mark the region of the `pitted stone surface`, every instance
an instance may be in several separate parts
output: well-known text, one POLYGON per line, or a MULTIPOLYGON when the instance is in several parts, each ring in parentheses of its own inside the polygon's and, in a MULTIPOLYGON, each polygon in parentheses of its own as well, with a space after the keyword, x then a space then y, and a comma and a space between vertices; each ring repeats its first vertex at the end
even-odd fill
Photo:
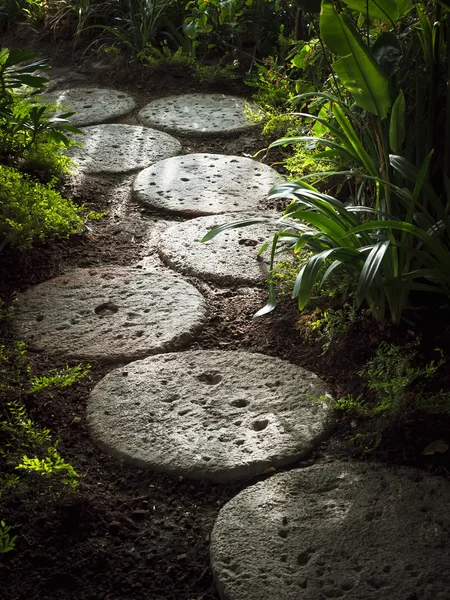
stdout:
POLYGON ((279 359, 253 353, 213 351, 188 351, 150 357, 110 372, 92 390, 88 403, 88 420, 94 441, 105 451, 141 467, 197 479, 205 479, 220 482, 248 479, 270 467, 286 465, 305 455, 330 432, 334 421, 332 411, 326 403, 310 400, 310 395, 321 396, 326 393, 326 385, 313 373, 279 359))
POLYGON ((273 186, 282 182, 283 178, 273 168, 248 158, 215 154, 190 154, 163 160, 140 172, 133 185, 133 193, 136 200, 155 210, 186 216, 200 216, 231 212, 257 210, 260 202, 264 200, 273 186))
POLYGON ((244 490, 223 507, 219 514, 211 538, 211 563, 221 598, 228 600, 323 600, 330 598, 344 598, 348 600, 448 600, 450 587, 450 512, 450 485, 446 481, 412 469, 350 463, 332 462, 277 475, 244 490))
MULTIPOLYGON (((150 103, 138 113, 142 124, 175 134, 205 136, 232 135, 252 128, 256 125, 244 115, 246 103, 242 98, 221 94, 202 94, 198 93, 166 97, 157 100, 150 103)), ((254 105, 249 104, 256 111, 258 110, 254 105)))
POLYGON ((144 127, 121 124, 106 124, 83 128, 85 135, 76 138, 83 144, 81 148, 75 147, 71 148, 68 153, 81 170, 86 173, 124 173, 144 168, 160 160, 177 155, 181 152, 181 145, 176 139, 165 133, 144 127))
POLYGON ((131 360, 162 352, 174 350, 191 342, 205 320, 205 305, 203 297, 195 288, 179 277, 136 269, 79 269, 30 288, 18 296, 15 306, 14 326, 19 338, 27 341, 35 350, 56 353, 69 358, 114 361, 131 360))
MULTIPOLYGON (((175 270, 209 281, 227 285, 258 285, 264 283, 269 277, 270 248, 258 257, 258 251, 264 242, 269 241, 277 227, 263 223, 237 229, 226 230, 204 244, 200 240, 209 230, 218 225, 248 219, 261 219, 261 214, 234 213, 207 217, 201 217, 172 225, 160 234, 158 251, 163 262, 175 270)), ((277 219, 275 214, 273 221, 277 219)))
POLYGON ((69 118, 70 123, 76 126, 82 126, 99 124, 120 117, 129 113, 134 109, 136 104, 134 98, 127 94, 116 90, 100 88, 94 88, 76 87, 47 93, 43 98, 47 102, 55 102, 64 107, 69 107, 68 111, 77 113, 69 118))

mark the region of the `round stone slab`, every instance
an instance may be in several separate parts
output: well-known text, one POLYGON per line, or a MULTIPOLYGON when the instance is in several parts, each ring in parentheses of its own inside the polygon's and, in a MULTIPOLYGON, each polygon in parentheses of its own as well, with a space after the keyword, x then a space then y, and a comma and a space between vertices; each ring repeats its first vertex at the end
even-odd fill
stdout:
POLYGON ((448 600, 450 585, 450 539, 448 533, 450 529, 450 486, 448 482, 412 469, 349 463, 332 462, 274 476, 241 492, 220 510, 211 538, 211 563, 221 598, 228 600, 324 600, 341 597, 346 600, 448 600))
POLYGON ((112 371, 94 387, 88 402, 88 420, 94 441, 104 451, 141 467, 185 477, 223 482, 248 479, 269 468, 289 464, 305 455, 330 432, 334 421, 332 411, 325 402, 311 400, 310 396, 326 395, 326 385, 314 374, 284 361, 259 354, 217 351, 187 351, 151 357, 112 371))
MULTIPOLYGON (((199 93, 166 97, 153 101, 142 109, 139 113, 139 118, 143 124, 176 134, 201 136, 222 135, 232 135, 252 128, 256 125, 243 114, 247 103, 241 98, 222 94, 203 94, 199 93)), ((257 111, 255 105, 250 105, 253 109, 257 111)))
POLYGON ((121 124, 105 124, 84 128, 85 135, 76 139, 82 143, 82 148, 72 147, 68 153, 82 171, 88 173, 124 173, 144 168, 160 160, 177 155, 181 152, 181 145, 176 139, 165 133, 144 127, 121 124))
MULTIPOLYGON (((259 285, 265 282, 269 276, 268 260, 270 249, 258 257, 258 251, 264 242, 268 241, 276 230, 275 226, 263 223, 243 228, 226 230, 208 242, 201 243, 201 239, 209 230, 218 225, 240 220, 261 218, 261 214, 248 214, 237 213, 198 218, 174 224, 161 233, 157 250, 163 262, 177 271, 224 285, 259 285)), ((274 216, 274 223, 278 217, 274 216)))
POLYGON ((76 114, 69 118, 70 123, 76 126, 82 126, 99 124, 120 117, 129 113, 135 108, 136 104, 134 98, 127 94, 119 91, 110 89, 77 87, 53 92, 44 95, 45 102, 55 102, 64 107, 69 107, 69 112, 75 112, 76 114))
POLYGON ((200 216, 239 211, 252 211, 257 209, 260 202, 264 200, 273 186, 283 181, 282 177, 271 167, 245 157, 211 154, 190 154, 167 159, 157 163, 139 173, 134 182, 133 191, 135 199, 152 209, 168 213, 185 216, 200 216))
POLYGON ((46 351, 77 359, 90 360, 120 361, 131 360, 179 348, 191 342, 205 320, 205 305, 203 297, 195 288, 179 277, 135 269, 79 269, 30 288, 18 296, 15 305, 14 326, 19 338, 25 340, 37 351, 46 351))

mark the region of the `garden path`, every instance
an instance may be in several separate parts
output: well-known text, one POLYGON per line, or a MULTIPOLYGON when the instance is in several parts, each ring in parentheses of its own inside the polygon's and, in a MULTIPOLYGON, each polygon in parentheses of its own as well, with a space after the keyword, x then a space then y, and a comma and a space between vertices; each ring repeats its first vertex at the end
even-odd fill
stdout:
MULTIPOLYGON (((333 417, 327 404, 309 399, 326 394, 328 389, 314 374, 281 360, 247 352, 184 351, 203 324, 207 305, 195 286, 168 270, 167 265, 185 274, 231 286, 261 284, 261 274, 250 267, 263 234, 257 228, 238 238, 237 245, 198 246, 200 233, 217 223, 217 212, 227 222, 231 203, 233 212, 261 208, 261 191, 269 186, 266 177, 278 179, 252 161, 226 186, 216 184, 244 161, 238 157, 218 159, 203 154, 194 168, 195 188, 207 189, 213 209, 204 211, 205 201, 186 189, 180 157, 181 144, 171 136, 138 125, 102 123, 93 127, 80 118, 87 127, 87 145, 73 154, 82 171, 114 173, 148 168, 137 176, 133 195, 140 202, 154 202, 146 192, 160 186, 158 197, 165 198, 167 171, 173 193, 166 210, 161 201, 158 210, 191 216, 213 214, 173 225, 162 233, 158 247, 162 264, 155 255, 130 267, 77 270, 29 289, 16 299, 16 333, 38 350, 43 348, 70 357, 129 362, 104 377, 92 391, 88 404, 88 418, 94 440, 103 450, 138 465, 178 475, 222 481, 247 479, 292 463, 330 433, 333 417), (259 176, 262 183, 251 190, 241 205, 238 189, 259 176), (215 180, 208 176, 209 166, 214 170, 215 180), (172 188, 178 177, 181 187, 172 188), (240 279, 239 270, 249 271, 240 279), (224 161, 219 169, 213 161, 224 161)), ((328 598, 426 600, 433 598, 448 600, 447 532, 450 524, 443 510, 450 499, 448 483, 428 478, 419 472, 334 462, 276 475, 244 490, 222 509, 212 536, 212 565, 221 597, 231 600, 324 600, 328 598)), ((176 101, 159 101, 158 107, 177 106, 173 120, 165 107, 162 118, 170 121, 170 133, 178 135, 174 122, 182 116, 176 101)), ((140 114, 153 116, 147 124, 158 127, 157 112, 143 109, 140 114)), ((206 119, 200 130, 214 121, 213 134, 218 135, 221 120, 206 119)), ((200 104, 188 113, 191 126, 200 104)), ((223 117, 224 135, 229 129, 229 121, 223 117)), ((100 121, 118 118, 115 113, 100 121)))

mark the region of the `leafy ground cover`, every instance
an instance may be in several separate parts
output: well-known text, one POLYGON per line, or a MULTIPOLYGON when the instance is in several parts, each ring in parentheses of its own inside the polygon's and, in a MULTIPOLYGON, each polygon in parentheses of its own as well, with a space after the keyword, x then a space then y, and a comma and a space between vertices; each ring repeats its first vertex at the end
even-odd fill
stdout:
MULTIPOLYGON (((82 478, 77 489, 45 488, 37 495, 33 477, 3 501, 1 519, 12 527, 8 534, 17 536, 15 550, 0 556, 0 574, 5 598, 93 599, 150 597, 156 600, 218 599, 209 568, 209 535, 219 508, 239 491, 238 487, 194 483, 134 469, 104 455, 92 445, 85 423, 85 403, 91 387, 108 372, 103 365, 93 364, 88 375, 70 388, 26 396, 26 409, 36 422, 45 424, 59 441, 58 450, 82 478)), ((417 291, 413 308, 408 307, 398 328, 375 320, 366 312, 355 314, 352 305, 343 304, 341 291, 335 282, 323 297, 316 297, 301 315, 287 293, 279 298, 278 310, 262 319, 252 320, 253 313, 267 301, 265 291, 217 289, 195 281, 210 304, 209 322, 193 347, 256 351, 280 357, 310 369, 327 381, 341 402, 336 434, 300 465, 337 459, 379 460, 418 467, 449 479, 450 461, 447 445, 450 419, 441 405, 450 384, 448 372, 440 362, 450 352, 449 307, 447 299, 438 295, 432 300, 417 291), (396 403, 403 406, 400 418, 391 419, 396 403), (384 351, 376 357, 380 344, 384 351), (361 396, 366 402, 354 402, 361 396)), ((89 232, 47 245, 39 242, 35 250, 22 253, 8 246, 1 255, 1 296, 7 304, 14 293, 76 267, 95 267, 108 264, 127 265, 139 259, 144 249, 146 231, 161 227, 157 218, 126 202, 131 178, 121 177, 106 179, 96 177, 86 187, 69 179, 61 189, 68 197, 94 211, 108 213, 106 218, 94 223, 89 232)), ((102 65, 96 56, 76 54, 60 38, 55 46, 52 36, 30 40, 30 31, 11 29, 2 41, 8 47, 35 43, 53 57, 54 73, 69 80, 118 88, 133 94, 142 105, 154 98, 179 92, 208 91, 246 93, 240 82, 206 85, 176 73, 164 74, 138 66, 102 65)), ((244 135, 234 140, 182 140, 186 152, 255 153, 265 144, 255 136, 244 135)), ((29 354, 34 373, 64 369, 66 362, 29 354)), ((289 263, 277 276, 288 291, 297 274, 289 263)), ((2 320, 2 338, 6 344, 13 342, 7 318, 2 320)), ((278 162, 277 149, 264 158, 269 164, 278 162)), ((273 198, 272 207, 284 208, 281 199, 273 198)))

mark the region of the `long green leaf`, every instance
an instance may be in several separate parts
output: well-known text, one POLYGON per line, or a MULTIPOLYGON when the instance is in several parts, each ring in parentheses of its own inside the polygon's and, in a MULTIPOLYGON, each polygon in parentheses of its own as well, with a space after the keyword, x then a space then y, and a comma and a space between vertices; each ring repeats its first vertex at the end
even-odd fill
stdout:
POLYGON ((347 248, 338 247, 326 250, 311 257, 302 269, 297 277, 292 294, 292 298, 298 298, 299 309, 303 310, 309 299, 313 286, 318 280, 321 268, 324 262, 329 259, 335 257, 343 263, 349 261, 360 260, 360 256, 357 251, 347 248))
POLYGON ((339 104, 334 103, 332 109, 333 114, 350 143, 353 149, 368 172, 375 178, 378 174, 377 169, 373 161, 364 148, 358 136, 352 126, 350 121, 343 112, 339 104))
POLYGON ((438 260, 442 263, 447 263, 450 256, 448 249, 436 240, 426 232, 414 225, 410 223, 395 221, 374 221, 362 224, 347 233, 346 236, 352 236, 359 233, 378 230, 385 230, 388 232, 391 230, 397 230, 411 234, 426 245, 435 255, 438 260))
MULTIPOLYGON (((263 316, 273 311, 276 307, 276 291, 274 281, 271 275, 269 283, 269 292, 268 301, 265 306, 255 313, 254 318, 258 317, 263 316)), ((273 236, 272 245, 270 263, 270 273, 272 274, 275 258, 276 249, 280 235, 281 234, 277 233, 273 236)))
POLYGON ((363 41, 359 33, 347 16, 339 14, 330 0, 323 0, 320 18, 320 30, 325 43, 331 51, 342 58, 332 65, 343 84, 353 96, 357 105, 376 115, 381 119, 386 118, 391 104, 388 81, 368 48, 363 41))
MULTIPOLYGON (((432 206, 438 216, 444 223, 448 231, 450 232, 450 220, 445 208, 428 180, 424 178, 421 183, 421 188, 427 200, 432 206)), ((400 173, 403 177, 409 181, 415 186, 419 177, 419 172, 414 165, 402 156, 390 155, 389 159, 392 167, 400 173)), ((429 158, 427 157, 424 162, 429 162, 429 158)))
POLYGON ((395 154, 399 154, 405 140, 406 131, 405 126, 405 100, 403 92, 401 90, 400 93, 393 105, 390 122, 389 133, 390 148, 395 154))
POLYGON ((236 221, 223 224, 212 228, 200 241, 204 243, 212 239, 222 232, 231 229, 241 228, 253 225, 259 223, 273 223, 275 219, 259 218, 249 219, 240 221, 236 221))
POLYGON ((347 158, 351 160, 355 160, 355 158, 358 158, 356 154, 351 152, 340 144, 330 139, 326 138, 310 136, 300 136, 298 137, 281 138, 271 143, 268 148, 271 149, 278 146, 282 146, 299 143, 318 143, 322 144, 331 148, 335 148, 342 152, 346 154, 347 158))
POLYGON ((378 19, 382 21, 390 21, 393 26, 399 17, 399 12, 397 4, 394 0, 344 0, 344 3, 351 9, 359 12, 365 16, 368 11, 368 19, 378 19))
POLYGON ((383 259, 390 243, 389 241, 384 241, 376 244, 372 249, 367 258, 361 271, 357 286, 355 298, 357 307, 359 307, 365 299, 369 290, 373 284, 380 271, 383 259))

